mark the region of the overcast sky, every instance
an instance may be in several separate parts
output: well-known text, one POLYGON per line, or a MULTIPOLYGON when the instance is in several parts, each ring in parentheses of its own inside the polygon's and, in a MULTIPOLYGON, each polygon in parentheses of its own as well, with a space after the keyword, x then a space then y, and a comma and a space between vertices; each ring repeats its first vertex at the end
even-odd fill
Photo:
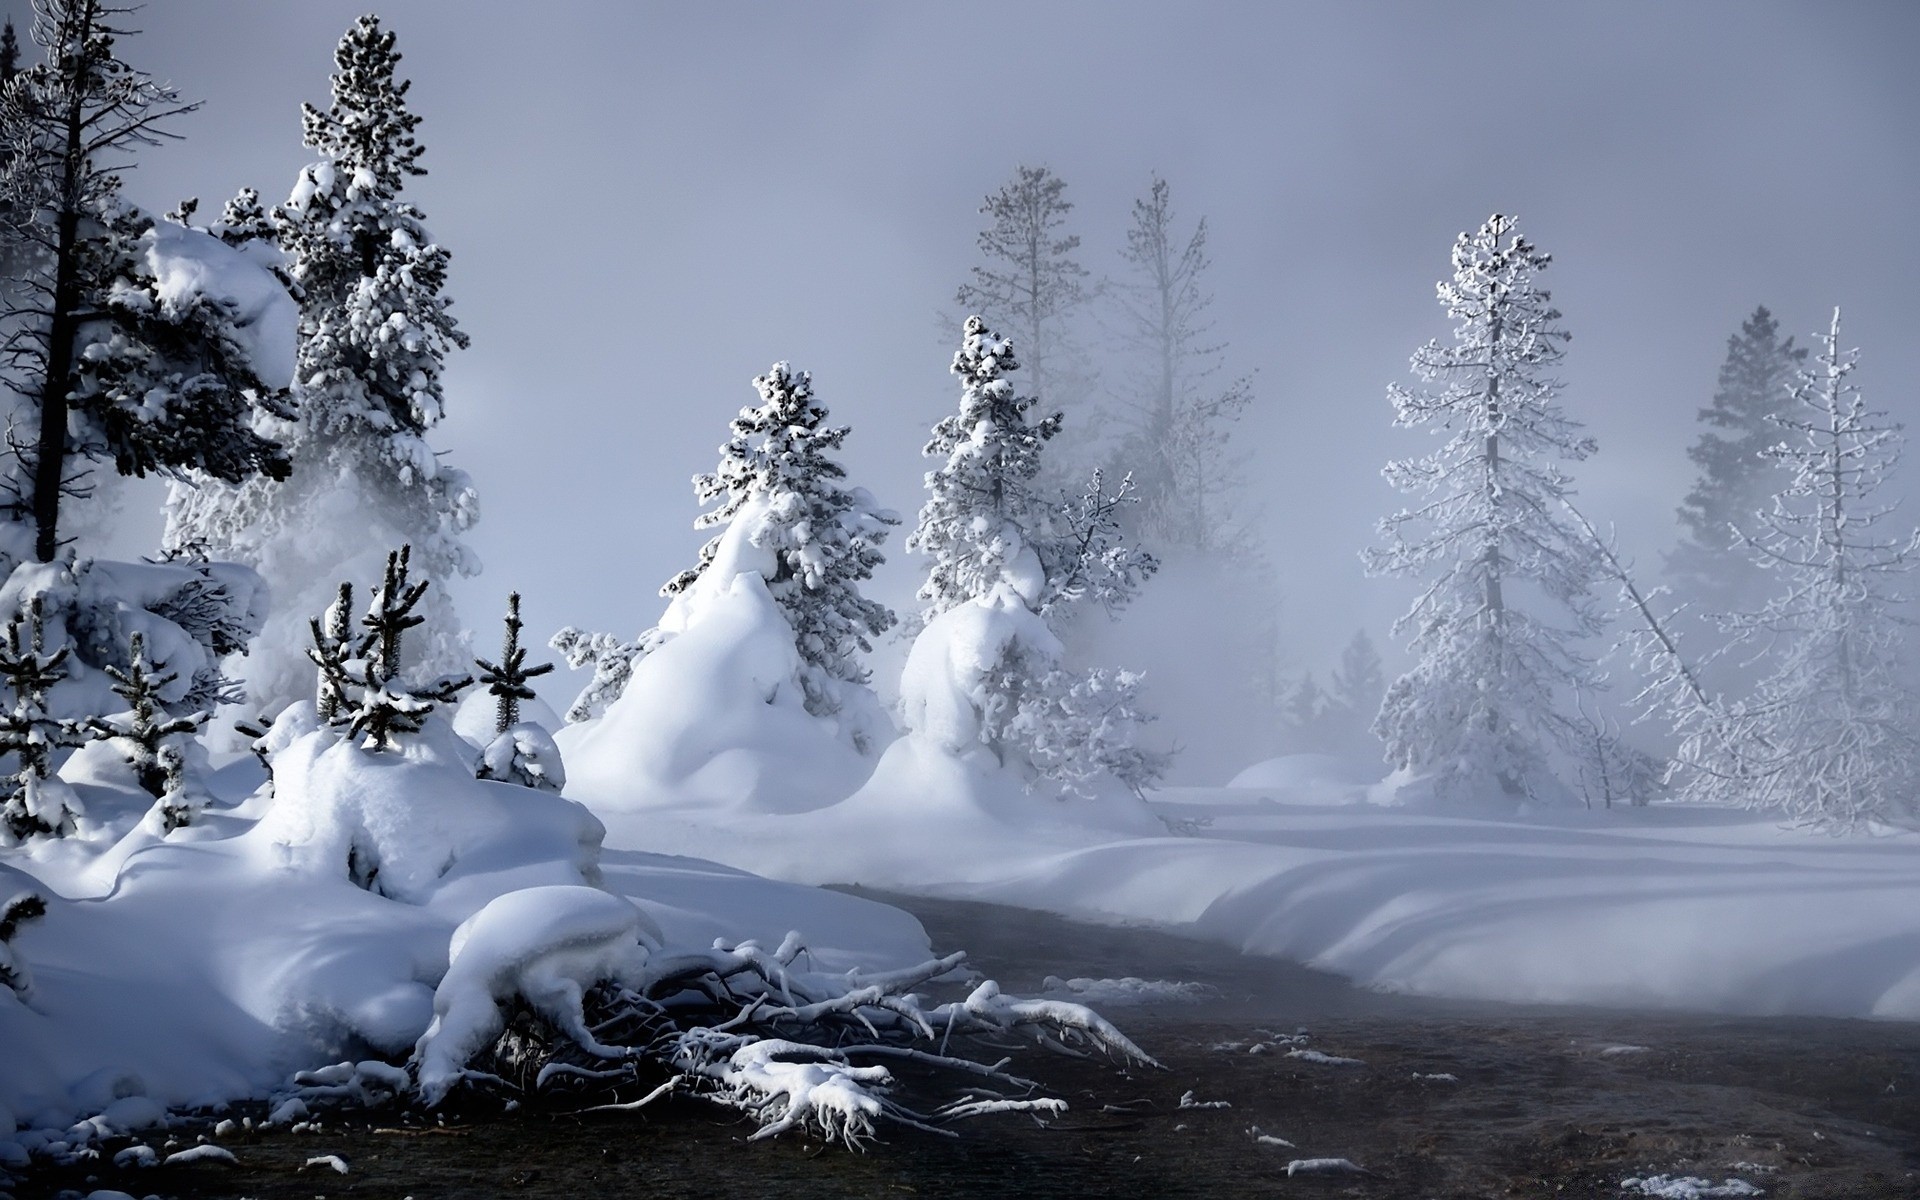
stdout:
MULTIPOLYGON (((1556 262, 1544 277, 1571 333, 1564 402, 1602 446, 1574 475, 1589 513, 1619 523, 1627 549, 1656 567, 1690 477, 1685 455, 1731 332, 1761 302, 1803 340, 1841 303, 1869 399, 1910 423, 1920 408, 1920 239, 1912 232, 1920 170, 1920 4, 1411 3, 520 4, 395 0, 377 10, 398 36, 430 175, 408 187, 453 261, 454 310, 474 345, 452 361, 438 445, 477 479, 485 517, 472 538, 488 570, 458 590, 466 618, 487 629, 509 587, 525 591, 531 632, 573 623, 631 634, 655 621, 657 584, 687 564, 699 542, 688 476, 711 467, 728 418, 753 397, 748 380, 779 358, 809 370, 835 419, 853 424, 851 474, 908 517, 919 505, 925 429, 958 398, 945 370, 956 338, 936 323, 973 261, 979 203, 1022 163, 1048 165, 1066 181, 1088 266, 1113 272, 1128 210, 1156 170, 1169 179, 1180 218, 1211 221, 1216 312, 1232 370, 1256 372, 1257 402, 1242 436, 1284 599, 1282 631, 1295 662, 1319 668, 1359 624, 1383 638, 1410 585, 1365 579, 1356 554, 1397 501, 1379 467, 1430 442, 1392 429, 1386 390, 1417 345, 1448 330, 1432 291, 1456 234, 1503 210, 1556 262)), ((281 199, 302 162, 299 102, 326 103, 332 47, 365 1, 166 0, 146 8, 123 56, 205 103, 129 180, 132 197, 157 209, 196 194, 210 211, 242 185, 281 199)), ((919 571, 896 552, 887 591, 908 594, 919 571)), ((2 2, 24 32, 24 0, 2 2)))

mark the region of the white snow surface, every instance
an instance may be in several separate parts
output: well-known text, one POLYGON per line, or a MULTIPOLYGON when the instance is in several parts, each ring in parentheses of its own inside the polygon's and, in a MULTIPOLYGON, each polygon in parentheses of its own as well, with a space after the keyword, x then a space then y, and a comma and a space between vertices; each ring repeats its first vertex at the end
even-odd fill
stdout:
POLYGON ((99 782, 74 784, 104 821, 97 837, 40 840, 0 854, 0 901, 30 890, 46 897, 47 914, 20 927, 9 945, 33 976, 29 1001, 0 987, 0 1161, 11 1160, 16 1130, 52 1129, 76 1143, 153 1124, 164 1109, 268 1094, 296 1071, 347 1058, 404 1058, 438 1020, 440 1048, 484 1025, 491 1002, 510 988, 550 1002, 589 976, 615 972, 650 945, 704 949, 717 937, 774 944, 798 930, 819 970, 898 969, 933 957, 926 933, 907 913, 868 901, 771 881, 710 863, 631 850, 601 852, 599 822, 576 803, 537 790, 472 778, 468 745, 437 723, 403 753, 374 754, 335 741, 298 710, 275 725, 277 794, 260 793, 164 838, 140 819, 145 806, 99 782))
POLYGON ((1460 998, 1767 1014, 1920 1019, 1920 834, 1899 831, 1845 839, 1783 826, 1763 813, 1674 807, 1541 813, 1517 818, 1469 817, 1366 804, 1250 803, 1247 789, 1179 789, 1154 807, 1198 836, 1146 836, 1076 820, 1072 804, 1023 792, 992 773, 907 737, 890 748, 868 786, 838 806, 776 820, 747 820, 719 811, 654 814, 641 823, 609 812, 610 842, 720 859, 779 879, 841 883, 1017 905, 1100 923, 1149 925, 1327 969, 1371 988, 1460 998))

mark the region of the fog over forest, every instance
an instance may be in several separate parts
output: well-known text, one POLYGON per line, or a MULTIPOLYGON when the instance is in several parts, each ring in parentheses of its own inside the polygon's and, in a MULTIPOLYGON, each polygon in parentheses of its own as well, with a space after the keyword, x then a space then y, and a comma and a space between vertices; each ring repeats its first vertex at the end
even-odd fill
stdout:
MULTIPOLYGON (((1358 553, 1402 500, 1379 477, 1384 462, 1432 448, 1426 434, 1394 431, 1386 392, 1416 347, 1450 329, 1432 294, 1456 235, 1503 211, 1555 262, 1542 278, 1571 333, 1562 402, 1601 447, 1571 472, 1583 506, 1653 578, 1674 537, 1673 512, 1694 478, 1685 456, 1732 332, 1762 303, 1803 346, 1841 304, 1868 402, 1909 423, 1920 409, 1920 240, 1911 236, 1911 199, 1920 170, 1920 82, 1910 67, 1920 16, 1909 4, 1319 5, 976 4, 965 6, 468 6, 393 0, 379 11, 398 38, 429 173, 406 188, 453 259, 448 292, 473 347, 451 357, 437 448, 475 477, 484 516, 469 538, 486 571, 453 587, 463 618, 484 630, 510 587, 523 591, 530 637, 570 624, 632 635, 657 620, 659 584, 690 563, 701 541, 689 476, 711 468, 728 419, 754 397, 748 381, 779 359, 809 371, 834 420, 854 427, 843 456, 852 478, 909 519, 922 502, 920 444, 958 395, 949 371, 983 200, 1027 163, 1064 179, 1081 261, 1096 278, 1120 274, 1124 225, 1155 173, 1169 182, 1179 228, 1209 222, 1213 310, 1227 376, 1253 372, 1254 400, 1233 439, 1248 456, 1244 498, 1275 576, 1280 671, 1325 673, 1356 628, 1368 629, 1395 673, 1403 659, 1387 632, 1418 584, 1365 576, 1358 553)), ((280 200, 303 162, 298 105, 326 100, 331 45, 364 4, 172 0, 146 8, 127 56, 205 107, 173 125, 184 140, 141 154, 128 193, 156 213, 193 194, 213 208, 243 185, 280 200)), ((149 490, 110 518, 116 551, 149 552, 160 528, 149 490)), ((924 568, 894 536, 873 592, 905 608, 924 568)), ((1099 339, 1095 303, 1085 339, 1108 386, 1133 369, 1121 349, 1099 339)), ((1057 443, 1068 447, 1104 419, 1083 405, 1057 443)), ((562 706, 581 679, 562 672, 542 684, 562 706)), ((1213 782, 1244 763, 1191 764, 1213 782)), ((29 15, 16 0, 0 6, 24 33, 29 15)))

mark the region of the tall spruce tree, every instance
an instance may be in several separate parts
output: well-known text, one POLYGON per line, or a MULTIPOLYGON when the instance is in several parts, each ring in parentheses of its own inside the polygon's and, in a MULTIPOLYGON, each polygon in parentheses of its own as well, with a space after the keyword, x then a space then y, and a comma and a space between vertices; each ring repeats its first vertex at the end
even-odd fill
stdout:
POLYGON ((168 138, 167 121, 196 109, 117 56, 115 21, 130 10, 90 0, 42 0, 33 32, 48 54, 45 61, 18 73, 0 93, 0 234, 13 278, 0 303, 0 355, 8 385, 24 402, 26 436, 8 438, 13 467, 4 483, 10 511, 33 526, 33 553, 41 561, 52 561, 61 549, 62 498, 84 492, 88 462, 105 459, 126 475, 192 473, 230 482, 286 475, 289 462, 280 447, 252 427, 261 408, 285 415, 242 346, 231 309, 215 297, 163 286, 153 266, 154 221, 122 199, 120 173, 130 154, 168 138))
POLYGON ((1241 458, 1228 447, 1232 427, 1253 399, 1250 376, 1221 380, 1225 347, 1211 338, 1211 296, 1203 282, 1211 261, 1207 249, 1208 225, 1202 217, 1183 238, 1176 228, 1168 183, 1156 176, 1146 196, 1136 201, 1122 257, 1130 269, 1113 292, 1122 320, 1122 335, 1144 367, 1131 376, 1138 387, 1123 398, 1131 404, 1135 428, 1120 450, 1140 492, 1143 537, 1159 550, 1210 553, 1247 550, 1248 530, 1235 507, 1244 491, 1241 458))
MULTIPOLYGON (((276 590, 276 611, 247 674, 254 701, 269 709, 309 694, 313 676, 300 647, 305 615, 325 606, 339 578, 362 570, 368 547, 405 542, 413 547, 413 565, 438 586, 425 596, 420 634, 409 640, 413 669, 425 675, 458 672, 472 657, 444 586, 450 577, 477 573, 479 561, 459 536, 478 519, 477 497, 466 473, 443 464, 425 437, 443 415, 443 365, 448 352, 467 345, 444 294, 450 254, 432 239, 417 208, 401 196, 407 178, 425 174, 415 130, 421 119, 406 106, 411 82, 398 78, 394 35, 370 15, 356 22, 336 48, 332 105, 304 110, 305 142, 320 158, 302 170, 289 200, 271 215, 301 297, 296 419, 275 428, 292 452, 296 470, 284 486, 176 488, 169 504, 168 546, 237 559, 259 569, 276 590)), ((250 216, 242 196, 235 220, 250 216)))
POLYGON ((1896 506, 1880 492, 1902 453, 1901 428, 1867 405, 1852 379, 1858 352, 1840 350, 1840 311, 1836 309, 1813 364, 1799 372, 1788 410, 1770 417, 1779 441, 1769 453, 1788 473, 1788 481, 1760 517, 1746 547, 1778 582, 1770 603, 1728 619, 1740 642, 1759 648, 1768 672, 1746 699, 1713 707, 1676 694, 1683 796, 1689 799, 1775 809, 1814 825, 1843 830, 1871 821, 1908 821, 1920 816, 1920 713, 1900 670, 1902 634, 1898 578, 1920 566, 1920 531, 1891 529, 1896 506))
POLYGON ((1711 404, 1699 411, 1699 420, 1706 426, 1687 454, 1701 474, 1678 510, 1683 539, 1668 557, 1667 566, 1683 594, 1714 613, 1749 609, 1769 590, 1767 578, 1741 540, 1756 530, 1758 517, 1785 481, 1779 462, 1767 454, 1780 439, 1780 428, 1772 419, 1788 408, 1797 369, 1806 357, 1807 349, 1795 347, 1792 336, 1781 340, 1776 318, 1762 305, 1731 335, 1711 404))
POLYGON ((1050 409, 1072 409, 1093 390, 1092 371, 1075 331, 1075 322, 1089 298, 1089 272, 1079 260, 1080 237, 1065 231, 1074 204, 1065 198, 1065 183, 1047 167, 1019 166, 1010 182, 985 199, 979 211, 992 221, 976 238, 981 260, 971 270, 971 280, 955 292, 960 307, 1009 332, 1020 347, 1033 394, 1050 409))
POLYGON ((661 591, 673 596, 693 587, 715 561, 737 525, 750 548, 770 558, 763 574, 770 594, 793 629, 796 648, 805 667, 802 676, 808 710, 818 715, 839 710, 837 682, 865 683, 869 675, 862 656, 871 650, 871 639, 893 626, 896 617, 887 606, 861 595, 859 586, 884 559, 879 547, 899 517, 881 508, 866 489, 844 485, 845 469, 830 456, 840 450, 851 428, 826 424, 827 410, 815 400, 810 375, 779 361, 752 382, 762 402, 738 413, 716 471, 695 477, 695 490, 702 503, 720 502, 696 520, 696 527, 722 530, 702 548, 697 566, 676 575, 661 591))
POLYGON ((1512 217, 1496 214, 1475 232, 1461 234, 1452 250, 1453 277, 1438 284, 1439 297, 1455 327, 1452 346, 1430 341, 1411 359, 1414 372, 1438 391, 1389 390, 1399 427, 1436 426, 1450 436, 1433 455, 1388 464, 1386 478, 1419 503, 1381 522, 1389 545, 1366 552, 1371 573, 1423 579, 1423 591, 1394 631, 1407 634, 1416 665, 1390 685, 1374 727, 1395 766, 1433 776, 1436 794, 1446 798, 1523 800, 1543 796, 1555 747, 1577 752, 1583 737, 1571 694, 1593 684, 1592 665, 1577 649, 1577 639, 1599 632, 1600 618, 1591 595, 1598 568, 1561 513, 1571 482, 1560 464, 1586 458, 1596 447, 1558 405, 1559 384, 1550 373, 1561 361, 1568 336, 1537 277, 1551 260, 1516 232, 1512 217))
POLYGON ((0 32, 0 88, 10 83, 19 72, 20 51, 12 19, 8 18, 0 32))

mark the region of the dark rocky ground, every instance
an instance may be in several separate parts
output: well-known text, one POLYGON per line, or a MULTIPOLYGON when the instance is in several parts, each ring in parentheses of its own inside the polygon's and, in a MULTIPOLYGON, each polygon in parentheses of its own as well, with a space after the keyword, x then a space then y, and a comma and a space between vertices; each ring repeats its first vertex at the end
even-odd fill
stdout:
POLYGON ((884 897, 918 913, 940 947, 966 946, 977 968, 1015 992, 1035 993, 1046 976, 1137 976, 1209 983, 1219 994, 1206 1002, 1107 1008, 1107 1014, 1168 1069, 1143 1072, 1029 1052, 1014 1065, 1073 1106, 1046 1126, 1019 1115, 971 1121, 952 1139, 892 1129, 864 1155, 788 1137, 748 1146, 749 1126, 699 1104, 656 1105, 641 1116, 521 1113, 446 1126, 349 1120, 320 1132, 231 1139, 239 1164, 118 1171, 102 1164, 39 1174, 20 1200, 103 1186, 142 1195, 244 1197, 705 1197, 725 1193, 786 1197, 905 1196, 1209 1197, 1241 1194, 1422 1200, 1491 1197, 1621 1197, 1620 1180, 1654 1174, 1746 1179, 1774 1198, 1920 1198, 1920 1026, 1805 1019, 1740 1019, 1442 1003, 1354 991, 1330 976, 1148 931, 1098 928, 982 905, 884 897), (1346 1157, 1366 1174, 1288 1177, 1291 1159, 1346 1157), (1287 1055, 1297 1048, 1360 1061, 1343 1065, 1287 1055), (331 1153, 351 1164, 347 1175, 305 1160, 331 1153), (1180 1108, 1184 1093, 1228 1108, 1180 1108), (1298 1148, 1259 1142, 1253 1129, 1298 1148))

